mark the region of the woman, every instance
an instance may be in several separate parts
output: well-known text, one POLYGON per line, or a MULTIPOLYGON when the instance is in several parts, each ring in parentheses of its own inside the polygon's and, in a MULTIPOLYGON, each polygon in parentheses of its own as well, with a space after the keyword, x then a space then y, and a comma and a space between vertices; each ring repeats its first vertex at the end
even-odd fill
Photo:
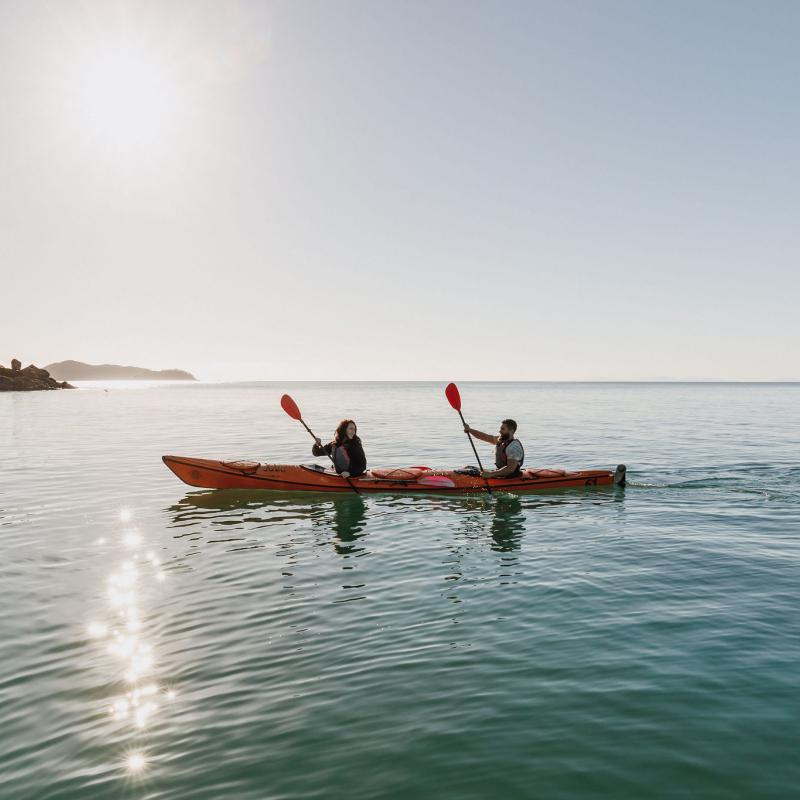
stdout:
POLYGON ((337 473, 345 478, 361 476, 366 470, 366 458, 361 441, 357 434, 357 427, 354 421, 346 419, 340 422, 335 432, 333 441, 323 446, 321 440, 317 438, 312 448, 313 456, 327 455, 331 457, 337 473))

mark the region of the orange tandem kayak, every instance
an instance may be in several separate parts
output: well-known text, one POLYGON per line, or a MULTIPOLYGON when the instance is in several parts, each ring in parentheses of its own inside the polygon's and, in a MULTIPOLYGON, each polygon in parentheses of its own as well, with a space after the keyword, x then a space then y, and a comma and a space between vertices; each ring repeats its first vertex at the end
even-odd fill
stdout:
MULTIPOLYGON (((191 486, 214 489, 246 489, 309 492, 353 492, 348 482, 332 470, 316 464, 300 465, 271 464, 252 461, 222 461, 166 455, 161 459, 182 481, 191 486)), ((486 491, 485 480, 461 470, 434 470, 427 467, 409 467, 393 469, 374 469, 357 478, 351 478, 352 484, 362 493, 459 494, 478 494, 486 491)), ((521 493, 567 488, 625 485, 626 467, 620 464, 615 470, 589 470, 571 471, 544 469, 526 469, 519 478, 488 479, 491 490, 521 493)))

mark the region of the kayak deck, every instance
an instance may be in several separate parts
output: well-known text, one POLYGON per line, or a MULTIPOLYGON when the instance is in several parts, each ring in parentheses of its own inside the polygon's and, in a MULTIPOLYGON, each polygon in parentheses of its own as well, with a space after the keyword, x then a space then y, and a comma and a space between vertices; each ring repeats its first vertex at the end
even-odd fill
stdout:
MULTIPOLYGON (((346 480, 331 470, 315 465, 291 465, 264 463, 249 461, 223 461, 166 455, 161 457, 166 466, 186 484, 200 488, 219 489, 255 489, 281 491, 318 492, 353 492, 346 480)), ((475 494, 486 492, 486 481, 480 477, 451 470, 432 470, 425 467, 412 467, 395 470, 378 470, 350 480, 360 493, 475 494)), ((522 476, 514 478, 487 479, 492 490, 522 493, 567 488, 625 485, 625 465, 619 465, 616 470, 525 470, 522 476)))

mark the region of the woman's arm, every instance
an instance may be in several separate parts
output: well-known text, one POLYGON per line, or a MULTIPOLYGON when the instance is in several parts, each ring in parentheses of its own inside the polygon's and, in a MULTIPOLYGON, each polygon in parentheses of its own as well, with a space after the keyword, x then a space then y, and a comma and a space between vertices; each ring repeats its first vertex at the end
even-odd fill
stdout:
POLYGON ((312 454, 317 457, 325 455, 330 456, 332 449, 332 444, 322 445, 321 440, 317 438, 312 446, 312 454))

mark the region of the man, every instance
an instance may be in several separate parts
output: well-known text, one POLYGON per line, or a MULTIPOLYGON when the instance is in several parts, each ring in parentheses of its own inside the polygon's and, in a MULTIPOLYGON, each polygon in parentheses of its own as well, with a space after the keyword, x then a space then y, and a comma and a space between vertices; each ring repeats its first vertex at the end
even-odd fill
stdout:
POLYGON ((486 478, 515 478, 521 474, 521 468, 524 461, 524 450, 520 441, 514 437, 518 424, 512 419, 504 419, 501 424, 498 436, 487 434, 472 428, 465 423, 464 430, 478 439, 495 445, 495 460, 496 470, 483 470, 480 476, 486 478))

